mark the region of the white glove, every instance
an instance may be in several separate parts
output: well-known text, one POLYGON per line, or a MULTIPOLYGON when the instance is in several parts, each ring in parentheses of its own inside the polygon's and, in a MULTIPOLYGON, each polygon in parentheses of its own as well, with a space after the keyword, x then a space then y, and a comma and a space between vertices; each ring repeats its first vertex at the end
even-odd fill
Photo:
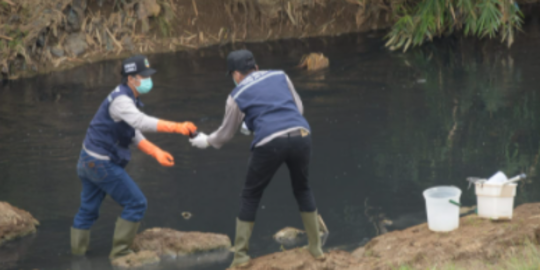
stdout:
POLYGON ((194 148, 195 147, 202 149, 205 149, 210 146, 207 139, 208 139, 208 135, 207 135, 204 133, 200 132, 197 137, 193 138, 189 140, 194 148))
POLYGON ((250 135, 251 133, 251 132, 245 123, 244 121, 242 124, 242 126, 240 130, 241 133, 245 135, 250 135))

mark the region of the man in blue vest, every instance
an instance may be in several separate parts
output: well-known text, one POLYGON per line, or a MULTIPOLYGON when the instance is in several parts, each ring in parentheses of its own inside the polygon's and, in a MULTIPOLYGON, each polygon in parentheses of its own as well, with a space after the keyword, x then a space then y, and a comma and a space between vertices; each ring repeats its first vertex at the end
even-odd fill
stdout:
POLYGON ((288 76, 282 71, 259 71, 252 53, 246 50, 239 50, 230 53, 227 60, 228 71, 237 86, 228 97, 224 119, 220 128, 208 136, 202 133, 190 140, 193 146, 204 149, 211 145, 215 148, 219 149, 234 136, 243 120, 246 128, 254 132, 254 139, 251 145, 252 153, 244 187, 241 197, 241 208, 237 221, 235 244, 235 255, 231 267, 240 266, 246 266, 250 260, 248 253, 249 241, 254 224, 257 209, 264 190, 270 182, 275 173, 284 162, 288 167, 292 183, 294 195, 297 201, 309 242, 307 249, 315 258, 320 259, 324 257, 321 247, 317 210, 314 197, 308 183, 308 173, 311 154, 311 142, 310 127, 303 115, 303 104, 288 76))
POLYGON ((91 122, 86 134, 77 167, 78 176, 82 182, 81 205, 75 217, 71 231, 71 246, 73 255, 84 255, 89 245, 90 237, 90 228, 98 218, 100 205, 107 194, 124 208, 116 223, 110 257, 112 259, 132 253, 130 247, 137 232, 140 222, 147 208, 147 200, 139 188, 124 169, 131 157, 129 146, 134 144, 142 151, 154 157, 162 165, 168 167, 175 165, 173 157, 144 138, 142 132, 155 132, 178 133, 188 136, 195 133, 198 128, 191 122, 178 123, 161 120, 147 115, 138 109, 143 106, 138 96, 149 93, 153 86, 151 77, 156 71, 152 69, 146 57, 138 55, 124 60, 122 66, 122 83, 114 89, 102 103, 91 122))

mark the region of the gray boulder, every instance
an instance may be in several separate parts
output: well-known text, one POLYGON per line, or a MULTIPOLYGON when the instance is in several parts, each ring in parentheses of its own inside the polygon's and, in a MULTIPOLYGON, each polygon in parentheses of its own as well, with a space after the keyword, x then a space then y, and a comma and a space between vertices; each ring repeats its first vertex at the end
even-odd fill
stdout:
POLYGON ((55 47, 51 47, 50 50, 51 54, 57 57, 63 57, 65 54, 64 49, 59 46, 53 46, 55 47))
POLYGON ((88 47, 87 44, 85 35, 82 33, 72 33, 66 38, 64 46, 67 52, 70 53, 75 56, 78 56, 84 53, 88 47))

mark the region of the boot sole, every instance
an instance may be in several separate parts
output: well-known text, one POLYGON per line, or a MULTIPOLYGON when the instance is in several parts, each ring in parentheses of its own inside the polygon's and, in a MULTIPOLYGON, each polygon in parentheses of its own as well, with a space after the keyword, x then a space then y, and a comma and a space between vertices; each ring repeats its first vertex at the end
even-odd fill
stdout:
POLYGON ((248 261, 240 263, 235 265, 231 265, 229 268, 245 268, 249 266, 250 266, 251 262, 251 260, 248 260, 248 261))

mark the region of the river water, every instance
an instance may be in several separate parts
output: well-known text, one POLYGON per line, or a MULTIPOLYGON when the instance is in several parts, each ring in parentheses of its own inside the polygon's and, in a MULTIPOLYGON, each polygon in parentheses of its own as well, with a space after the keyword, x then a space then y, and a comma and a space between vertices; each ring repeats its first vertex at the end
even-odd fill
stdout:
MULTIPOLYGON (((311 167, 311 181, 320 211, 330 230, 326 248, 354 249, 381 232, 377 224, 386 217, 394 222, 387 230, 402 229, 425 221, 423 190, 435 185, 456 185, 464 191, 461 200, 464 205, 475 205, 474 189, 467 190, 466 176, 488 177, 501 169, 510 176, 523 172, 531 177, 517 189, 516 205, 539 200, 540 184, 536 175, 540 150, 540 108, 538 47, 540 40, 537 24, 531 23, 510 51, 496 42, 478 42, 466 39, 447 39, 404 53, 386 51, 378 34, 356 34, 333 38, 279 41, 260 44, 240 44, 208 48, 199 51, 152 55, 149 62, 159 71, 154 77, 155 89, 143 99, 147 114, 170 120, 195 122, 202 131, 210 132, 219 126, 224 112, 225 101, 233 86, 231 79, 225 76, 225 56, 231 49, 248 48, 254 52, 262 69, 284 69, 291 77, 305 104, 305 115, 313 129, 313 159, 311 167), (330 58, 332 68, 319 72, 308 72, 294 68, 305 52, 322 52, 330 58)), ((75 168, 87 126, 101 102, 119 81, 119 61, 107 61, 77 68, 69 71, 3 83, 0 88, 0 199, 31 212, 41 223, 36 235, 0 248, 0 269, 109 269, 108 258, 115 219, 122 209, 108 198, 104 201, 100 218, 92 229, 91 250, 82 266, 74 262, 69 254, 69 228, 79 205, 80 184, 75 168)), ((191 148, 186 137, 168 134, 146 134, 149 139, 175 156, 176 167, 163 168, 154 160, 135 149, 127 170, 148 198, 149 208, 140 228, 168 227, 184 231, 201 231, 223 233, 233 238, 240 194, 248 161, 250 137, 239 134, 221 150, 200 150, 191 148), (180 214, 186 210, 194 216, 186 221, 180 214)), ((286 170, 282 167, 266 191, 258 215, 251 243, 251 255, 258 256, 279 251, 280 247, 270 236, 285 226, 302 227, 286 170)), ((196 269, 225 269, 230 259, 214 263, 201 259, 196 269)), ((163 264, 162 269, 176 269, 171 265, 163 264)))

